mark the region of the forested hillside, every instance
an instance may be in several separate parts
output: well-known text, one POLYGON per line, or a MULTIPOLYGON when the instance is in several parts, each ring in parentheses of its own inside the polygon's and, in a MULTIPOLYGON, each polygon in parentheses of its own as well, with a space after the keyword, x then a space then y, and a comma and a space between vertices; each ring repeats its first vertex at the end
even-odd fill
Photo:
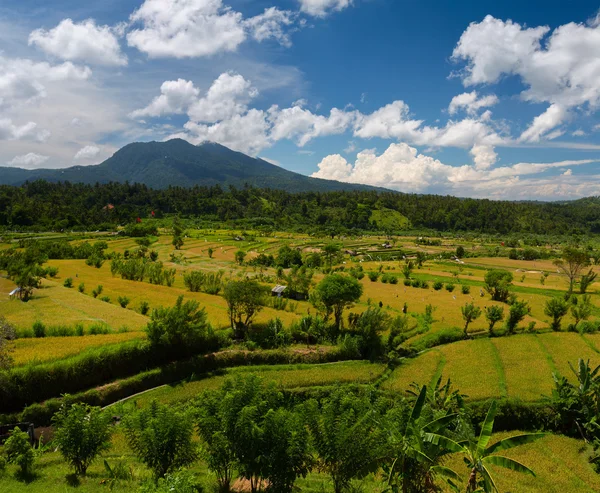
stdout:
POLYGON ((494 201, 482 199, 464 199, 448 196, 424 195, 371 191, 347 191, 290 193, 282 190, 260 189, 250 187, 225 189, 220 186, 187 188, 171 187, 161 190, 154 190, 144 185, 115 183, 90 185, 38 181, 18 187, 0 186, 0 227, 11 229, 91 229, 108 228, 153 216, 159 218, 167 213, 195 217, 196 221, 231 225, 237 227, 260 227, 333 233, 337 234, 353 231, 371 231, 396 232, 400 229, 432 229, 442 231, 470 231, 504 234, 508 233, 567 234, 600 232, 600 198, 589 198, 571 202, 550 203, 494 201))

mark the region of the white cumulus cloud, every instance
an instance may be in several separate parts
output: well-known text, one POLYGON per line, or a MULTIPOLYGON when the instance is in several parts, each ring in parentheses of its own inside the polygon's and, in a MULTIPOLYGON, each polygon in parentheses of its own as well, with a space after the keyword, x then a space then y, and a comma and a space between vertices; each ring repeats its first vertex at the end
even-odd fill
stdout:
POLYGON ((7 163, 9 166, 20 167, 38 167, 47 161, 50 157, 31 152, 24 155, 15 156, 14 158, 7 163))
POLYGON ((302 12, 317 17, 324 17, 333 11, 340 11, 346 8, 352 4, 352 0, 300 0, 300 8, 302 12))
POLYGON ((60 59, 72 61, 82 61, 86 63, 95 64, 119 66, 127 65, 127 58, 121 51, 118 39, 113 30, 108 26, 98 26, 92 18, 76 24, 70 19, 65 19, 51 30, 38 29, 33 31, 29 37, 29 44, 38 46, 43 51, 60 59))
POLYGON ((75 155, 73 159, 76 161, 79 160, 88 160, 97 157, 100 152, 100 148, 91 144, 80 149, 75 155))
POLYGON ((200 91, 194 86, 193 82, 182 79, 166 81, 162 84, 160 90, 161 94, 155 98, 147 107, 133 111, 130 115, 132 118, 151 117, 157 117, 170 114, 180 114, 185 113, 192 103, 198 98, 200 91))
POLYGON ((496 105, 499 101, 497 95, 488 95, 480 97, 476 90, 468 93, 466 92, 456 96, 451 101, 448 110, 451 116, 463 108, 468 114, 475 115, 480 109, 496 105))

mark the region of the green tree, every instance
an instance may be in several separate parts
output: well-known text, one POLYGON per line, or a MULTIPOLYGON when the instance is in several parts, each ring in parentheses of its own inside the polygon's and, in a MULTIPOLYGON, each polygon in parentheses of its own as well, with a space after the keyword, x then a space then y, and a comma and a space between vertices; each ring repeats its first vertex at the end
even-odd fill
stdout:
POLYGON ((341 493, 348 490, 352 480, 362 478, 377 469, 382 434, 377 425, 377 413, 366 397, 357 397, 339 388, 320 404, 314 399, 306 402, 305 407, 306 418, 313 440, 315 450, 317 454, 319 469, 331 476, 335 493, 341 493))
POLYGON ((410 279, 412 272, 414 268, 414 263, 410 260, 406 260, 402 268, 402 272, 405 278, 406 279, 410 279))
POLYGON ((214 251, 212 247, 209 247, 207 251, 208 255, 209 258, 212 259, 214 251))
POLYGON ((485 283, 484 287, 494 301, 506 302, 508 299, 513 279, 512 273, 503 270, 493 269, 486 272, 484 279, 485 283))
POLYGON ((573 291, 573 287, 583 268, 589 265, 589 254, 574 247, 568 247, 563 250, 562 258, 554 261, 554 263, 560 271, 568 277, 569 283, 568 293, 571 294, 573 291))
POLYGON ((16 465, 19 467, 19 473, 23 479, 30 477, 32 474, 35 461, 35 453, 29 441, 29 435, 25 432, 21 431, 18 427, 15 427, 4 445, 4 450, 8 463, 16 465))
POLYGON ((465 304, 461 309, 462 316, 465 323, 464 330, 463 328, 465 338, 468 337, 468 328, 469 324, 475 320, 480 317, 481 313, 482 313, 481 308, 478 307, 472 302, 465 304))
POLYGON ((57 445, 60 452, 67 463, 74 468, 76 475, 85 475, 89 466, 101 452, 109 449, 111 432, 109 427, 110 423, 110 416, 98 407, 93 407, 83 403, 76 403, 72 405, 63 404, 61 408, 53 417, 53 424, 55 429, 53 442, 57 445))
POLYGON ((280 408, 275 410, 269 409, 262 419, 261 442, 258 444, 262 451, 263 470, 262 475, 268 482, 270 491, 274 493, 291 493, 295 482, 298 477, 306 477, 312 466, 312 458, 309 448, 308 431, 301 416, 296 412, 280 408))
POLYGON ((504 309, 500 306, 496 305, 492 305, 485 308, 485 317, 488 322, 489 326, 489 330, 490 334, 493 334, 493 330, 496 323, 502 321, 504 318, 504 309))
POLYGON ((578 299, 576 298, 573 299, 577 302, 571 305, 571 313, 575 321, 574 325, 576 330, 580 321, 588 319, 591 315, 593 310, 593 306, 589 295, 584 295, 578 299))
POLYGON ((433 433, 428 433, 426 439, 433 443, 441 445, 455 453, 461 453, 470 471, 466 491, 472 493, 479 491, 486 493, 495 493, 499 491, 491 472, 490 465, 503 467, 513 471, 536 476, 533 471, 516 460, 496 454, 502 451, 533 442, 545 436, 543 433, 524 434, 506 438, 488 446, 492 436, 497 407, 495 400, 491 405, 481 429, 478 439, 458 443, 446 437, 433 433))
POLYGON ((580 294, 584 294, 588 291, 587 290, 596 279, 598 274, 594 272, 591 268, 587 273, 582 275, 579 282, 580 288, 580 294))
POLYGON ((508 317, 506 320, 506 327, 509 334, 514 334, 518 325, 530 312, 530 308, 527 302, 523 301, 515 301, 510 307, 508 317))
POLYGON ((331 243, 324 245, 322 249, 322 253, 325 258, 328 269, 331 270, 333 264, 338 262, 340 258, 341 252, 341 245, 337 243, 331 243))
POLYGON ((244 262, 246 256, 246 252, 245 252, 242 250, 238 250, 235 254, 235 260, 237 264, 242 265, 244 262))
POLYGON ((339 332, 343 327, 343 313, 344 309, 350 307, 362 297, 363 287, 355 278, 339 274, 330 274, 325 277, 316 287, 314 291, 313 303, 317 306, 322 303, 325 308, 327 315, 334 314, 336 328, 339 332))
POLYGON ((183 467, 190 465, 198 459, 198 451, 193 439, 193 423, 191 415, 187 412, 179 411, 168 405, 164 405, 153 401, 149 406, 127 416, 123 419, 123 427, 127 443, 137 456, 152 472, 156 480, 183 467))
POLYGON ((234 337, 240 339, 245 337, 252 322, 255 316, 262 308, 264 297, 264 291, 258 282, 249 279, 245 279, 241 281, 230 281, 225 287, 223 295, 227 303, 231 326, 234 332, 234 337))
POLYGON ((173 236, 172 243, 176 250, 180 250, 184 243, 183 234, 184 236, 184 231, 180 221, 179 217, 174 217, 172 229, 173 231, 173 236))
POLYGON ((296 249, 292 249, 289 245, 284 245, 279 248, 275 261, 276 266, 286 269, 295 266, 302 266, 302 256, 300 250, 296 249))
POLYGON ((546 301, 545 305, 544 312, 547 316, 552 317, 552 321, 550 325, 553 331, 561 331, 561 321, 564 316, 568 313, 569 307, 566 301, 562 299, 558 298, 551 298, 546 301))
POLYGON ((200 309, 197 301, 189 300, 183 303, 183 295, 180 295, 173 307, 167 308, 163 307, 153 310, 150 321, 147 325, 146 331, 149 342, 154 346, 188 348, 197 348, 199 344, 206 340, 207 336, 212 330, 208 322, 204 308, 200 309))
POLYGON ((457 258, 461 259, 463 258, 465 254, 465 250, 463 246, 461 245, 460 245, 456 248, 456 252, 455 253, 457 258))

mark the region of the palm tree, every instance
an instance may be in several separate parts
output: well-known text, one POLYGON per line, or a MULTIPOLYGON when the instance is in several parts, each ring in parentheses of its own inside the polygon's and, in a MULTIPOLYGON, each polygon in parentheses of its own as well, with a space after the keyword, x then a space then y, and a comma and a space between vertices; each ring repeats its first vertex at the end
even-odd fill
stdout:
MULTIPOLYGON (((501 440, 490 446, 488 444, 492 436, 494 421, 498 405, 493 401, 489 409, 477 441, 471 440, 458 443, 446 437, 433 433, 427 433, 425 439, 454 452, 463 454, 466 463, 470 470, 466 492, 471 493, 482 491, 486 493, 495 493, 499 491, 492 476, 489 466, 494 465, 499 466, 536 477, 534 472, 526 466, 515 460, 507 457, 495 454, 499 452, 532 442, 545 436, 545 433, 538 433, 518 435, 501 440)), ((455 491, 459 491, 459 487, 449 479, 446 479, 455 491)))

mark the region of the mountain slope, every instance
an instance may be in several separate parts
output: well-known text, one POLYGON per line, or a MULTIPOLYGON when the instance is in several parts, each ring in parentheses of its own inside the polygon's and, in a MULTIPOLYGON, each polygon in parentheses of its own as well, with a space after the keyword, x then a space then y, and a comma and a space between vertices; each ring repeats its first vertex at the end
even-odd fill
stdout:
POLYGON ((366 186, 312 178, 286 170, 260 159, 253 158, 215 143, 206 143, 195 146, 179 138, 164 142, 132 143, 119 150, 110 158, 96 166, 79 166, 55 170, 42 169, 38 170, 27 170, 16 168, 0 168, 0 184, 19 185, 27 181, 42 179, 53 182, 60 181, 91 184, 97 183, 120 182, 141 183, 153 188, 165 188, 169 186, 177 186, 190 187, 196 185, 208 186, 215 185, 242 187, 247 184, 262 188, 266 187, 291 191, 365 190, 374 188, 366 186))

